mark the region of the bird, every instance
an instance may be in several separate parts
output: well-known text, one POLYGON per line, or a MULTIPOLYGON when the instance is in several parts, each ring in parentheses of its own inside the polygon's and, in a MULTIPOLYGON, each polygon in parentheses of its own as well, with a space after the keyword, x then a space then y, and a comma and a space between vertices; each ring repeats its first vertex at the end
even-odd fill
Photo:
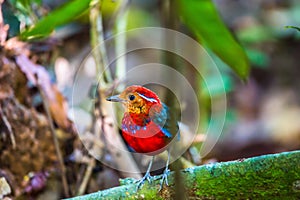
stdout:
POLYGON ((164 151, 168 150, 168 158, 166 164, 160 183, 160 191, 163 187, 164 183, 169 186, 167 177, 170 171, 168 167, 170 159, 170 154, 171 142, 176 136, 179 141, 180 137, 178 124, 176 118, 167 105, 160 100, 156 93, 145 87, 138 85, 133 85, 126 88, 120 94, 109 97, 105 100, 113 102, 119 102, 124 105, 125 111, 122 119, 121 128, 122 136, 129 148, 135 152, 144 154, 152 157, 146 172, 142 179, 138 181, 137 187, 138 189, 144 184, 145 180, 151 183, 151 174, 150 176, 151 169, 155 156, 164 151))

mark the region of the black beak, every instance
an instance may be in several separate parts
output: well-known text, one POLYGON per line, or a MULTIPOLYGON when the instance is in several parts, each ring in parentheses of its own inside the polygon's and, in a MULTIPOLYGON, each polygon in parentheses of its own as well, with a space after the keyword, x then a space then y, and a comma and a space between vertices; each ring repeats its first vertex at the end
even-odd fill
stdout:
POLYGON ((124 100, 120 98, 119 95, 115 95, 110 97, 109 96, 106 100, 108 101, 117 102, 121 102, 124 100))

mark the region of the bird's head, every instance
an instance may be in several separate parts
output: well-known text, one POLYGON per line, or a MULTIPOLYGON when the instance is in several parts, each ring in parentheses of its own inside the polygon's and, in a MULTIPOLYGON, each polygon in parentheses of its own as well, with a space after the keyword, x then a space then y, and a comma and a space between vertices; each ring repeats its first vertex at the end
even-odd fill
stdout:
POLYGON ((112 96, 106 99, 109 101, 116 102, 121 102, 125 107, 126 108, 128 113, 133 114, 149 114, 150 110, 157 107, 158 109, 161 105, 161 102, 157 95, 152 91, 144 87, 136 85, 134 85, 126 88, 123 92, 118 95, 112 96))

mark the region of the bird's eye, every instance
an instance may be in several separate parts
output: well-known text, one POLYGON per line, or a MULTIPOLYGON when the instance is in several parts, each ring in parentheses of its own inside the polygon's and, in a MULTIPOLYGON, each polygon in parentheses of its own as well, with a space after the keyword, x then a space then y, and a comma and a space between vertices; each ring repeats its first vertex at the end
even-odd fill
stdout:
POLYGON ((133 101, 135 98, 135 96, 133 95, 129 95, 128 99, 129 97, 129 100, 133 101))

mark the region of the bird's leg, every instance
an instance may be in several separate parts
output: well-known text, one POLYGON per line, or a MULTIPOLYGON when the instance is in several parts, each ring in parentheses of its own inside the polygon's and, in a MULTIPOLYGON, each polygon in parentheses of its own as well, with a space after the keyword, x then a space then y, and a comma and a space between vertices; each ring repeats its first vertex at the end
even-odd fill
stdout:
POLYGON ((170 150, 168 150, 168 156, 165 169, 163 173, 162 178, 160 182, 160 187, 159 192, 163 187, 164 181, 168 187, 169 186, 168 181, 168 175, 170 171, 168 167, 170 158, 170 150))
POLYGON ((152 158, 150 162, 147 170, 144 176, 141 180, 138 181, 137 189, 138 189, 143 185, 145 180, 146 180, 150 183, 151 183, 151 179, 150 179, 151 177, 150 172, 154 159, 155 156, 152 156, 152 158))

